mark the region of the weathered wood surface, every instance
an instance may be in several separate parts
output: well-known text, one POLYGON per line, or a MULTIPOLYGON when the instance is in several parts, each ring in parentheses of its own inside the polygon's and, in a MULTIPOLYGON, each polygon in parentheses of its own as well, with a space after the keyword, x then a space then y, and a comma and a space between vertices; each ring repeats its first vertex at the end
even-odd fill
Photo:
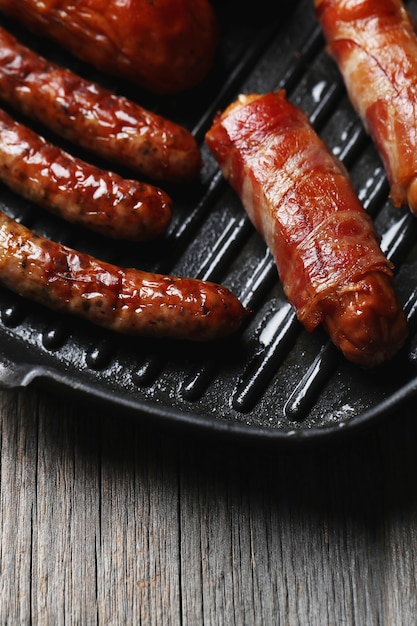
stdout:
POLYGON ((417 408, 409 407, 405 414, 336 447, 292 454, 230 446, 224 442, 187 437, 181 432, 154 431, 119 415, 104 415, 97 409, 71 405, 36 389, 0 393, 0 443, 1 447, 0 504, 0 625, 133 625, 318 626, 347 624, 365 626, 415 626, 417 611, 417 408))

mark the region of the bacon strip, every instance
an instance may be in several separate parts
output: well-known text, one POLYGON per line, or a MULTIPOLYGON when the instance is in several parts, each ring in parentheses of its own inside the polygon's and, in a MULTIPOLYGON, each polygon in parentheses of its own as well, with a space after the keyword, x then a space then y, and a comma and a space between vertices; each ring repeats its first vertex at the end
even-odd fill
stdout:
POLYGON ((406 319, 393 289, 391 265, 380 250, 372 222, 359 202, 346 172, 313 130, 306 116, 287 100, 283 91, 273 93, 241 96, 216 118, 206 137, 206 142, 216 158, 224 175, 240 197, 249 217, 266 242, 274 256, 283 288, 299 319, 310 332, 321 322, 335 343, 350 361, 369 367, 374 366, 388 359, 399 350, 407 334, 406 319))
POLYGON ((114 265, 41 237, 0 212, 0 283, 15 292, 52 309, 79 316, 108 329, 122 333, 160 338, 186 339, 192 341, 207 341, 228 335, 236 330, 248 313, 234 294, 222 285, 196 279, 162 275, 114 265))
POLYGON ((320 23, 328 45, 328 51, 338 65, 346 85, 351 102, 374 141, 383 162, 391 187, 390 195, 395 206, 408 205, 413 213, 417 213, 417 42, 413 20, 401 0, 315 0, 316 15, 320 23))
POLYGON ((182 183, 197 179, 201 168, 201 155, 196 140, 187 129, 161 116, 149 111, 130 100, 107 90, 47 60, 21 44, 0 26, 0 98, 27 116, 40 122, 57 134, 91 152, 114 163, 120 164, 158 181, 182 183))

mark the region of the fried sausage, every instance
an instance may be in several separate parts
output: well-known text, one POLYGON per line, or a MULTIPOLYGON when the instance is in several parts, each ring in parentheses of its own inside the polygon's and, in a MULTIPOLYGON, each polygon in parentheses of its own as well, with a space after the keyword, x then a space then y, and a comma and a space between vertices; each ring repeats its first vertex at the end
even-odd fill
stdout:
POLYGON ((358 0, 350 3, 343 0, 315 0, 316 15, 322 27, 327 43, 327 49, 338 65, 346 85, 351 102, 373 140, 382 159, 391 188, 390 195, 395 206, 408 205, 413 213, 417 213, 417 42, 414 21, 400 0, 358 0))
POLYGON ((74 55, 101 70, 132 81, 152 92, 162 94, 172 94, 190 89, 202 81, 212 67, 218 41, 218 27, 216 15, 208 0, 133 0, 126 1, 110 0, 0 0, 0 9, 38 34, 48 37, 67 49, 74 55))
POLYGON ((71 222, 77 223, 112 238, 139 241, 154 239, 164 233, 170 222, 172 201, 166 193, 157 187, 130 179, 125 179, 113 172, 105 171, 76 158, 49 142, 27 127, 17 122, 4 111, 0 109, 0 179, 15 192, 71 222))
POLYGON ((206 136, 207 144, 215 156, 225 177, 241 198, 243 205, 254 225, 264 238, 274 256, 283 288, 299 319, 309 332, 322 323, 335 343, 350 361, 368 367, 376 366, 394 355, 402 345, 407 334, 406 318, 393 288, 392 267, 380 249, 372 222, 360 203, 345 169, 335 158, 315 132, 305 114, 288 101, 283 90, 272 93, 241 96, 222 113, 218 114, 206 136))
POLYGON ((237 330, 247 312, 235 295, 225 287, 211 282, 145 272, 132 268, 118 267, 39 236, 0 212, 0 283, 15 292, 52 309, 80 316, 98 325, 117 332, 160 338, 187 339, 193 341, 206 341, 225 336, 237 330))
POLYGON ((201 168, 201 155, 196 140, 186 128, 147 110, 130 100, 107 90, 98 85, 80 77, 68 70, 49 62, 20 43, 0 26, 0 98, 24 114, 42 123, 57 134, 104 158, 127 167, 156 181, 183 183, 197 178, 201 168))

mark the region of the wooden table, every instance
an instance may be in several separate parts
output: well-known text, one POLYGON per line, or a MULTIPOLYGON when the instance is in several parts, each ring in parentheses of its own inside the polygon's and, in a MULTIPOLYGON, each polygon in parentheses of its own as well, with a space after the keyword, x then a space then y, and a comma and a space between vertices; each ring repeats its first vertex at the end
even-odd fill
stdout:
POLYGON ((415 626, 417 617, 417 446, 416 408, 410 405, 400 415, 341 444, 299 451, 260 449, 174 431, 145 428, 129 417, 105 413, 97 407, 83 407, 34 388, 0 393, 1 497, 0 625, 151 625, 324 626, 328 625, 415 626))

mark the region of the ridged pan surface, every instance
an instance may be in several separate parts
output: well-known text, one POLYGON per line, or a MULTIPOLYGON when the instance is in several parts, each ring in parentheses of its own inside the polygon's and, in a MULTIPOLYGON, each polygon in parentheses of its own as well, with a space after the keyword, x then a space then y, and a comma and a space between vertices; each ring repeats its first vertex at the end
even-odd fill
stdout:
MULTIPOLYGON (((61 387, 76 396, 103 401, 111 408, 133 412, 140 419, 148 418, 253 440, 267 440, 275 443, 325 440, 390 415, 417 391, 417 337, 416 333, 417 287, 417 220, 407 211, 394 208, 388 198, 388 184, 379 158, 349 102, 339 72, 327 54, 311 1, 282 2, 277 17, 266 1, 258 4, 256 14, 244 11, 240 2, 214 2, 221 26, 221 43, 213 72, 195 91, 181 96, 158 98, 97 72, 4 18, 0 22, 27 44, 49 58, 109 87, 191 129, 200 143, 205 165, 197 184, 165 189, 174 199, 174 218, 168 234, 156 245, 115 243, 58 219, 0 186, 0 209, 41 234, 114 263, 161 272, 214 280, 230 287, 253 312, 245 326, 232 338, 205 345, 119 336, 71 317, 61 316, 0 288, 0 329, 1 341, 0 384, 5 388, 15 388, 34 382, 61 387), (237 197, 226 184, 203 140, 215 114, 241 93, 260 92, 285 87, 289 98, 304 109, 320 134, 348 168, 362 203, 373 217, 385 251, 396 265, 396 286, 409 318, 410 338, 400 354, 384 366, 368 372, 345 361, 320 330, 310 335, 302 328, 284 297, 271 255, 249 221, 237 197)), ((62 145, 61 141, 37 126, 40 133, 62 145)), ((417 1, 408 4, 417 19, 417 1)), ((86 158, 73 145, 64 148, 86 158)))

